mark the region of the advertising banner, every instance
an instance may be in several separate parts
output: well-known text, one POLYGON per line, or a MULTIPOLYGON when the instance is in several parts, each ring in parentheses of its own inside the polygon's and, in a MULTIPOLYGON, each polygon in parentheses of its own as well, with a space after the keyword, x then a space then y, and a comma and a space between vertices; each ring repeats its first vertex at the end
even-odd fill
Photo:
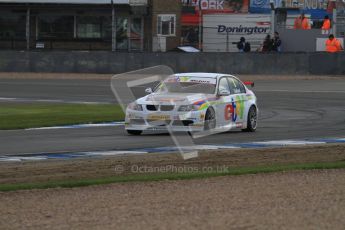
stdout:
POLYGON ((182 1, 182 5, 186 7, 193 7, 197 12, 201 9, 203 13, 247 13, 248 11, 249 4, 249 0, 180 0, 182 1))
MULTIPOLYGON (((294 8, 299 9, 306 14, 311 15, 311 19, 322 19, 326 14, 331 15, 336 2, 328 0, 273 0, 274 2, 275 8, 285 7, 288 8, 294 8)), ((251 0, 249 10, 250 13, 269 13, 271 9, 270 4, 270 0, 251 0)))

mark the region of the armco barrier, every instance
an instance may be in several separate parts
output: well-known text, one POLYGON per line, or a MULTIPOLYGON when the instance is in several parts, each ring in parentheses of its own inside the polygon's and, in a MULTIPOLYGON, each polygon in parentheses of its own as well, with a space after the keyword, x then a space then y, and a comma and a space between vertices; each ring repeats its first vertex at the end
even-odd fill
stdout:
POLYGON ((157 65, 166 65, 171 67, 176 72, 218 72, 238 74, 292 74, 301 75, 305 74, 322 75, 338 75, 345 74, 345 53, 341 53, 331 54, 323 52, 317 53, 177 53, 121 53, 102 51, 82 52, 84 51, 51 51, 47 52, 5 51, 0 51, 0 72, 33 72, 88 73, 110 73, 115 74, 157 65))

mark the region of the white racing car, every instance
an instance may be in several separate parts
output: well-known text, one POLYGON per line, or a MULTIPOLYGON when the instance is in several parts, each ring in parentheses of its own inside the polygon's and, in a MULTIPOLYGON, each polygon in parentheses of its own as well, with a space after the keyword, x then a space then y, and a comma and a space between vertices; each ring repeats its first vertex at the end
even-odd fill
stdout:
POLYGON ((168 126, 173 131, 178 131, 197 132, 207 130, 220 129, 225 128, 225 130, 236 129, 254 132, 257 127, 258 110, 256 97, 254 93, 245 86, 254 84, 250 82, 243 83, 237 78, 231 75, 212 73, 183 73, 169 76, 153 90, 150 88, 146 89, 148 95, 138 99, 134 102, 128 105, 126 111, 125 128, 129 134, 135 135, 139 135, 145 130, 167 130, 168 126))

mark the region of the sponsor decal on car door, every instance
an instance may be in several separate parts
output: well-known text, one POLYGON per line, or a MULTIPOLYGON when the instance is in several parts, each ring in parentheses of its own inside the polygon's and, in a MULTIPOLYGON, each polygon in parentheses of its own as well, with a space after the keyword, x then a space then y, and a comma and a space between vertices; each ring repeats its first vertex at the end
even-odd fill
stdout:
POLYGON ((230 125, 233 123, 231 118, 231 114, 229 105, 231 104, 231 99, 232 97, 229 85, 229 83, 226 77, 222 77, 219 81, 217 92, 218 96, 217 104, 215 105, 216 111, 217 126, 220 127, 230 125))
POLYGON ((237 128, 242 128, 243 124, 245 120, 245 106, 247 98, 245 94, 245 89, 243 85, 236 79, 229 77, 228 80, 231 94, 230 97, 230 103, 228 103, 225 107, 225 119, 227 120, 231 120, 237 128))

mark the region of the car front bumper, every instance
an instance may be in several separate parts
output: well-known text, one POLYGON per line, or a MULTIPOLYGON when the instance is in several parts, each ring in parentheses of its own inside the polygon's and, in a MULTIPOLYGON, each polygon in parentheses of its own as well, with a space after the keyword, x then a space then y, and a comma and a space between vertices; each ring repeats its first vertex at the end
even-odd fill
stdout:
POLYGON ((162 130, 166 131, 170 129, 172 131, 204 131, 205 110, 198 111, 184 112, 149 112, 130 110, 126 110, 125 129, 128 130, 150 130, 155 131, 162 130))

